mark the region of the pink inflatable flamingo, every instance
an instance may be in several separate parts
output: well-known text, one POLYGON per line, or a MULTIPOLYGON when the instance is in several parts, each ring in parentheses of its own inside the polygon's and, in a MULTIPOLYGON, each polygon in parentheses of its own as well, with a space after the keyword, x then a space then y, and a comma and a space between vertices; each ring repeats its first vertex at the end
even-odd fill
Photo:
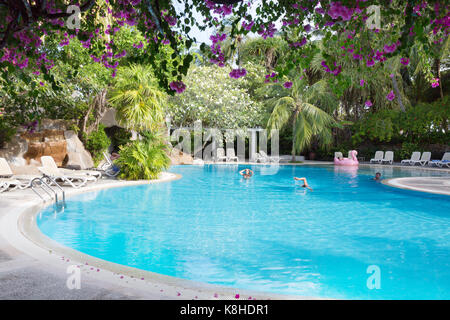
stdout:
POLYGON ((351 159, 349 158, 344 158, 340 160, 339 159, 335 157, 334 159, 334 163, 335 165, 344 166, 358 166, 359 163, 356 156, 357 155, 357 151, 356 150, 352 150, 351 152, 350 150, 351 159))

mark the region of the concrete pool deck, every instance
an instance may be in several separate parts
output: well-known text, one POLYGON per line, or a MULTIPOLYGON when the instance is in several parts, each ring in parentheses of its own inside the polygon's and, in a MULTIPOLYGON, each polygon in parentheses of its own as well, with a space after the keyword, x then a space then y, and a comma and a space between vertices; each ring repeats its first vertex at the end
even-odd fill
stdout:
MULTIPOLYGON (((31 189, 6 192, 0 195, 0 299, 222 299, 234 299, 237 293, 240 299, 254 298, 259 299, 308 299, 312 297, 297 297, 277 295, 223 287, 170 277, 119 265, 101 260, 62 246, 40 234, 35 221, 36 215, 43 207, 42 202, 31 189), (69 276, 66 269, 73 265, 81 271, 81 289, 69 290, 66 284, 69 276)), ((394 187, 444 194, 450 194, 450 170, 417 167, 406 169, 419 170, 437 170, 448 173, 449 177, 418 177, 390 179, 382 182, 394 187)), ((88 192, 92 192, 108 188, 172 181, 181 177, 170 173, 164 173, 159 181, 141 181, 133 182, 104 179, 81 189, 65 188, 67 198, 73 195, 88 192)), ((305 165, 312 164, 323 165, 332 164, 329 162, 307 162, 291 165, 305 165)), ((360 165, 375 168, 379 165, 360 165)), ((381 167, 399 167, 382 165, 381 167)))
MULTIPOLYGON (((240 299, 312 299, 312 297, 303 297, 269 294, 247 290, 241 290, 176 278, 108 262, 60 245, 42 234, 36 224, 36 215, 46 206, 31 189, 9 191, 0 195, 0 299, 88 299, 154 299, 158 300, 167 299, 201 300, 212 299, 228 300, 235 299, 238 293, 240 299), (70 290, 66 284, 70 275, 68 271, 69 265, 80 270, 82 288, 70 290)), ((95 183, 79 189, 64 187, 67 199, 76 194, 92 192, 110 188, 168 182, 182 177, 172 173, 164 173, 160 179, 155 181, 123 181, 108 179, 102 179, 95 183)))
POLYGON ((408 190, 439 194, 444 195, 450 195, 450 177, 409 177, 405 178, 401 178, 387 179, 381 182, 390 186, 408 190))

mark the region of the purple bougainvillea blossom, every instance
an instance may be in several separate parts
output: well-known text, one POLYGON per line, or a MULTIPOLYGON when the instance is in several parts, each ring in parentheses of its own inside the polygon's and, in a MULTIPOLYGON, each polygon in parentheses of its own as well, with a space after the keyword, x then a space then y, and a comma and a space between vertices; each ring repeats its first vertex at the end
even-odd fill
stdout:
POLYGON ((244 77, 247 73, 247 72, 245 68, 239 68, 237 69, 233 69, 229 74, 230 77, 233 78, 237 79, 241 77, 244 77))
POLYGON ((409 65, 410 60, 408 59, 410 58, 401 58, 400 61, 402 64, 407 66, 408 65, 409 65))
POLYGON ((186 85, 181 81, 174 81, 169 84, 170 88, 178 93, 182 93, 186 88, 186 85))
POLYGON ((385 45, 384 47, 384 51, 387 53, 391 53, 395 51, 397 47, 396 43, 391 44, 393 45, 385 45))
POLYGON ((432 87, 434 88, 439 87, 439 78, 435 78, 431 84, 432 87))
POLYGON ((286 81, 283 85, 284 87, 288 89, 292 87, 293 83, 290 81, 286 81))
POLYGON ((391 90, 387 96, 385 97, 390 101, 394 100, 395 96, 395 95, 392 90, 391 90))

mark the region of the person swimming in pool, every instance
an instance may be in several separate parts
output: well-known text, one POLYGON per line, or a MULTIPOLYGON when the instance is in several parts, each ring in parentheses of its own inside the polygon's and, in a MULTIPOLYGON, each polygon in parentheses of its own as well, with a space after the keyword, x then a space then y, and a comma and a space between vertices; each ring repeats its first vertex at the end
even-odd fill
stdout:
POLYGON ((372 179, 377 181, 381 180, 381 174, 382 173, 378 172, 374 175, 376 176, 372 179))
POLYGON ((240 174, 244 177, 243 178, 247 179, 251 178, 254 173, 253 171, 247 168, 242 170, 238 173, 240 174))
POLYGON ((309 189, 309 190, 313 191, 313 190, 308 184, 306 178, 302 177, 303 178, 294 177, 294 180, 298 181, 302 181, 303 183, 302 187, 305 188, 309 189))

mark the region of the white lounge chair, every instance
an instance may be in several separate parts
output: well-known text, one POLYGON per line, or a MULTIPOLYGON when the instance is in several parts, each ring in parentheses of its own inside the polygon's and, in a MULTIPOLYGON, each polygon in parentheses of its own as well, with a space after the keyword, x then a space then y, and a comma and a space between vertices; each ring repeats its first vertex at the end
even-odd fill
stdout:
POLYGON ((23 189, 28 188, 31 184, 32 179, 36 176, 18 176, 14 174, 6 159, 0 157, 0 193, 7 190, 13 190, 18 188, 23 189))
POLYGON ((101 179, 101 173, 100 171, 88 170, 72 170, 68 169, 58 168, 54 160, 51 156, 42 156, 41 159, 42 166, 45 168, 50 168, 54 170, 60 171, 61 174, 72 175, 81 175, 79 176, 87 175, 89 181, 97 181, 100 177, 101 179))
POLYGON ((384 152, 382 151, 376 151, 374 158, 370 159, 370 163, 374 163, 372 162, 378 163, 382 163, 384 155, 384 152))
POLYGON ((450 152, 445 152, 441 160, 433 160, 429 161, 428 165, 432 166, 435 165, 439 167, 441 167, 446 166, 450 168, 450 152))
POLYGON ((216 162, 221 161, 227 161, 227 157, 225 155, 225 150, 222 148, 217 148, 216 151, 216 155, 215 160, 216 162))
POLYGON ((391 151, 386 151, 383 159, 381 163, 384 164, 384 163, 389 164, 393 164, 394 157, 394 153, 391 151))
POLYGON ((268 156, 265 151, 261 150, 260 150, 259 154, 261 160, 262 159, 266 160, 261 162, 273 162, 278 163, 280 161, 280 157, 278 156, 268 156))
POLYGON ((431 152, 424 152, 421 157, 420 160, 412 161, 411 160, 411 165, 416 165, 414 164, 418 163, 422 166, 424 166, 430 161, 431 157, 431 152))
POLYGON ((401 160, 401 164, 413 164, 411 163, 415 162, 419 161, 421 156, 421 152, 414 151, 416 152, 413 152, 410 159, 407 159, 401 160))
POLYGON ((22 182, 17 179, 11 178, 0 178, 0 193, 1 193, 8 190, 9 191, 17 189, 17 188, 22 189, 28 188, 30 186, 30 182, 22 182))
POLYGON ((113 162, 110 157, 110 156, 107 152, 103 152, 104 157, 105 161, 101 167, 101 170, 109 177, 116 177, 120 172, 120 170, 117 170, 113 162))
POLYGON ((258 162, 265 163, 270 161, 271 160, 267 157, 262 156, 260 153, 255 153, 255 161, 258 162))
POLYGON ((438 166, 440 167, 444 167, 445 166, 449 168, 450 168, 450 160, 443 160, 442 162, 441 160, 438 166))
POLYGON ((234 148, 227 148, 226 151, 227 156, 226 159, 227 162, 232 162, 230 161, 235 160, 237 163, 239 160, 238 158, 235 154, 235 152, 234 148))
MULTIPOLYGON (((41 161, 43 165, 42 167, 38 167, 38 169, 43 175, 51 178, 56 181, 60 181, 64 184, 65 183, 69 184, 72 188, 78 188, 82 187, 86 185, 88 181, 96 181, 95 177, 84 174, 78 174, 78 175, 67 173, 62 172, 56 165, 52 157, 48 156, 41 157, 41 161)), ((50 185, 54 182, 50 181, 50 185)))

